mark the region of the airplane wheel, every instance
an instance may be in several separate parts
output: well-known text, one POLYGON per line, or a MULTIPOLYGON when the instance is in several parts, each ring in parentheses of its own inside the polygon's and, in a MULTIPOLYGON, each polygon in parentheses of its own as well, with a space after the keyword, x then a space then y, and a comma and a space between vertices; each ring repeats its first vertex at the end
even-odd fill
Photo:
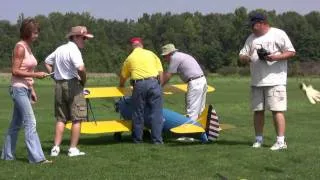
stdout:
POLYGON ((122 140, 122 136, 121 132, 118 132, 114 133, 114 140, 118 142, 121 142, 122 140))

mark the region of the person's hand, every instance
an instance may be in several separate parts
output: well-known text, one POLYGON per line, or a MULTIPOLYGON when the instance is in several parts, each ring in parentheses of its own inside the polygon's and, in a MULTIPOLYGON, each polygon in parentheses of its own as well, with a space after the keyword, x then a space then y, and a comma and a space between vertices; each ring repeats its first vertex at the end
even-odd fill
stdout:
POLYGON ((265 60, 272 62, 273 61, 277 61, 279 59, 278 55, 272 54, 271 54, 267 56, 266 55, 265 60))
POLYGON ((36 93, 32 87, 31 96, 31 102, 33 103, 37 102, 38 99, 36 93))
POLYGON ((81 80, 79 80, 80 84, 84 87, 85 87, 85 83, 87 83, 81 80))
POLYGON ((241 55, 240 57, 240 61, 245 64, 252 62, 251 61, 251 57, 246 55, 241 55))
POLYGON ((49 74, 45 72, 34 72, 34 77, 40 79, 42 79, 48 76, 49 74))

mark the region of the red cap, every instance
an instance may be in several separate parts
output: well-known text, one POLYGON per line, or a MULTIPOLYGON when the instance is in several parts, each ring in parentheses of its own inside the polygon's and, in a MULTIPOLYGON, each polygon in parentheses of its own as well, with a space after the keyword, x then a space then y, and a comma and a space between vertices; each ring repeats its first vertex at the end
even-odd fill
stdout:
POLYGON ((142 39, 139 37, 134 37, 130 39, 130 41, 132 44, 141 43, 142 45, 142 39))

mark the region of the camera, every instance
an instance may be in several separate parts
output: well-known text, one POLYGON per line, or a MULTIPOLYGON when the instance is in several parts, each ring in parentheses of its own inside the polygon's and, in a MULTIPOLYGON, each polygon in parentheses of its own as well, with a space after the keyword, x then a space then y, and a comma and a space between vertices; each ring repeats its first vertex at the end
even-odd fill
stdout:
POLYGON ((257 49, 257 53, 260 60, 266 60, 266 58, 269 54, 270 56, 270 52, 268 52, 264 47, 263 49, 262 45, 260 49, 257 49))

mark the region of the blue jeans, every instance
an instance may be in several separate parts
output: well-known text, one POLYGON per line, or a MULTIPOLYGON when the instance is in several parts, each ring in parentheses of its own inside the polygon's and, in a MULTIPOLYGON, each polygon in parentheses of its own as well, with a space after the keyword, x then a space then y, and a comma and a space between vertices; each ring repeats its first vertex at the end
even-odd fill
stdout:
POLYGON ((21 87, 11 87, 10 92, 14 103, 14 107, 12 119, 8 130, 2 150, 1 159, 8 160, 13 160, 15 155, 16 145, 18 133, 23 124, 25 131, 25 143, 27 147, 28 153, 28 158, 30 163, 35 163, 40 162, 45 160, 45 158, 40 142, 36 129, 36 121, 30 100, 31 94, 31 90, 21 87))
POLYGON ((156 79, 150 79, 136 82, 133 89, 132 97, 133 113, 132 111, 133 130, 132 134, 134 142, 138 143, 143 141, 143 132, 144 124, 150 124, 151 130, 151 136, 153 143, 158 144, 163 144, 162 133, 163 124, 162 103, 163 105, 162 98, 162 91, 160 85, 156 79))

